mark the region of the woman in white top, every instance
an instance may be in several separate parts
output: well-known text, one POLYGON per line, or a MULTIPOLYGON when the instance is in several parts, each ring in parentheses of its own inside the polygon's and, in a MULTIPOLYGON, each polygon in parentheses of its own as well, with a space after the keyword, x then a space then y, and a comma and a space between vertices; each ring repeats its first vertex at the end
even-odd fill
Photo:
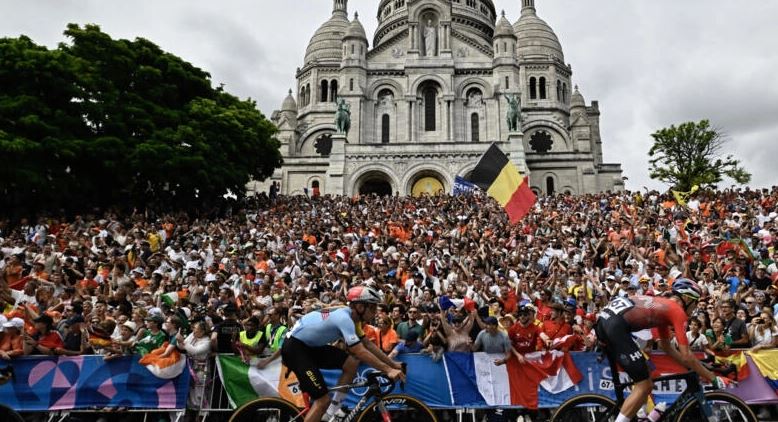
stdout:
POLYGON ((775 320, 771 314, 767 312, 761 312, 759 317, 753 319, 749 325, 748 331, 752 346, 751 351, 755 351, 774 348, 778 345, 778 329, 775 320))
POLYGON ((693 352, 704 352, 708 347, 708 340, 704 333, 703 334, 701 330, 702 324, 697 318, 693 318, 689 320, 689 330, 686 334, 689 345, 689 349, 693 352))
POLYGON ((208 358, 211 353, 211 344, 209 335, 204 322, 198 322, 193 325, 193 332, 184 339, 184 348, 195 372, 194 386, 190 389, 189 400, 189 406, 199 409, 205 406, 204 399, 205 386, 208 379, 208 358))

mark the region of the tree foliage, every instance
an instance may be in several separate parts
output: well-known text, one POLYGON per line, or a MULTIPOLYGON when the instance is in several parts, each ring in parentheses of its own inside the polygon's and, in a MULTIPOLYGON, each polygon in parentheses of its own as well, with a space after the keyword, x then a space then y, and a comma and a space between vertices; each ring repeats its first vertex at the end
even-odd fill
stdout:
POLYGON ((678 191, 689 191, 695 185, 702 187, 709 187, 721 181, 723 176, 727 176, 741 184, 749 183, 752 175, 741 167, 739 160, 734 159, 732 155, 721 156, 722 150, 726 147, 727 140, 719 130, 711 128, 708 119, 698 122, 687 122, 679 125, 661 129, 651 135, 654 141, 653 145, 649 151, 650 177, 672 185, 678 191))
POLYGON ((7 207, 29 211, 66 209, 72 212, 94 207, 153 207, 184 210, 217 205, 228 190, 241 197, 250 178, 264 180, 282 163, 278 141, 273 138, 276 129, 257 109, 255 102, 238 98, 211 86, 210 75, 142 38, 115 40, 94 25, 80 26, 71 24, 64 33, 70 41, 50 50, 38 45, 26 37, 0 39, 0 145, 0 192, 7 207))

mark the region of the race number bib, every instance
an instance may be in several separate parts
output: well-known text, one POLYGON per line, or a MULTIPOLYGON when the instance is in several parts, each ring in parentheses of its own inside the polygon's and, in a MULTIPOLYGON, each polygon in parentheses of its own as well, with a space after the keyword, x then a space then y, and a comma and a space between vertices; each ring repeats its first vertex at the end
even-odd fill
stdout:
POLYGON ((618 315, 634 307, 634 303, 627 298, 623 297, 615 297, 604 309, 610 310, 614 315, 618 315))

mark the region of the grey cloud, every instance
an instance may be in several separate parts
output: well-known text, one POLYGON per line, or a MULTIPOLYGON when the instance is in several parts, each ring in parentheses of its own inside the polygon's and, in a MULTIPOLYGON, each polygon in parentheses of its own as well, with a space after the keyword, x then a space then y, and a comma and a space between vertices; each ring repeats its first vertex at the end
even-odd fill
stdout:
MULTIPOLYGON (((578 84, 587 101, 599 100, 606 162, 622 162, 630 189, 665 186, 648 178, 647 152, 651 144, 650 134, 660 128, 686 121, 708 118, 730 136, 729 148, 754 175, 752 186, 771 186, 778 178, 778 170, 771 160, 778 155, 778 100, 778 78, 773 77, 778 67, 778 56, 775 52, 778 27, 773 23, 778 12, 778 1, 679 0, 536 0, 537 13, 554 29, 560 39, 567 62, 573 66, 573 83, 578 84)), ((225 83, 227 90, 243 98, 254 98, 266 116, 279 107, 289 88, 296 89, 295 70, 301 65, 307 43, 317 28, 330 17, 332 0, 230 0, 222 3, 204 0, 133 0, 124 2, 97 0, 8 0, 0 3, 0 36, 28 35, 39 43, 51 47, 64 40, 61 34, 68 22, 97 23, 114 37, 133 38, 140 35, 211 73, 214 84, 225 83)), ((379 0, 350 0, 349 12, 357 10, 370 40, 376 27, 376 11, 379 0)), ((519 0, 494 0, 498 11, 503 9, 512 23, 520 17, 519 0)))

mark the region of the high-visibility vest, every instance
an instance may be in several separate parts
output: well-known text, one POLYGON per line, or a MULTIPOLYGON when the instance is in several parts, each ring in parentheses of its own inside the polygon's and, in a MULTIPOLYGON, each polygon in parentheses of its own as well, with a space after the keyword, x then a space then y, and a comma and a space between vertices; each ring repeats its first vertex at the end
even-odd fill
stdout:
POLYGON ((253 338, 249 338, 246 331, 241 331, 239 334, 239 340, 241 344, 251 347, 256 347, 260 341, 263 334, 259 329, 253 338))
POLYGON ((279 350, 282 344, 284 336, 288 328, 284 325, 278 325, 274 330, 271 324, 267 324, 265 331, 265 337, 271 352, 275 352, 279 350))

